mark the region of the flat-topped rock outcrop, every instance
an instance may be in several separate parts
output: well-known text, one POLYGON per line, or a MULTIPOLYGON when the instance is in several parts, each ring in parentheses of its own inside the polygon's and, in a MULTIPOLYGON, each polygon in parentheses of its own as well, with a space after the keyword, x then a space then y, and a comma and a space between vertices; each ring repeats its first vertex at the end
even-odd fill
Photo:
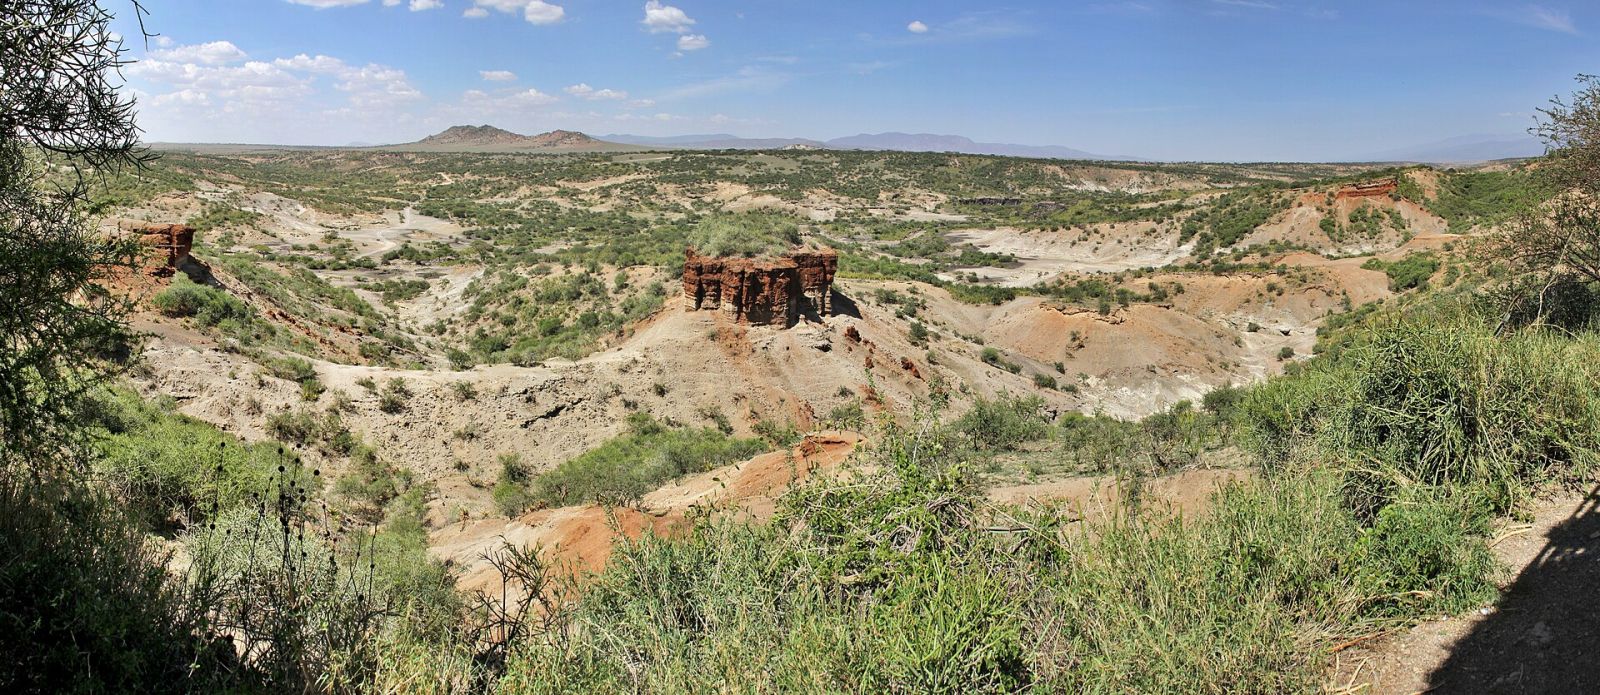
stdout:
POLYGON ((802 314, 809 312, 822 316, 831 312, 831 286, 837 267, 837 253, 831 249, 797 250, 781 257, 745 258, 701 256, 692 248, 687 250, 682 278, 687 311, 716 310, 726 312, 735 322, 762 325, 794 326, 802 314))

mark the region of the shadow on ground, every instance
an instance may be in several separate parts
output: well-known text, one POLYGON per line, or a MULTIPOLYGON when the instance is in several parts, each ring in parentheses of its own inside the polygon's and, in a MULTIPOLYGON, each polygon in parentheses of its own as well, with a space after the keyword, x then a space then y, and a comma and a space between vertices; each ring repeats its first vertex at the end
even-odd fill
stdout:
POLYGON ((1600 693, 1600 486, 1595 487, 1571 516, 1550 530, 1546 547, 1503 594, 1493 613, 1457 643, 1449 658, 1431 676, 1429 693, 1600 693))

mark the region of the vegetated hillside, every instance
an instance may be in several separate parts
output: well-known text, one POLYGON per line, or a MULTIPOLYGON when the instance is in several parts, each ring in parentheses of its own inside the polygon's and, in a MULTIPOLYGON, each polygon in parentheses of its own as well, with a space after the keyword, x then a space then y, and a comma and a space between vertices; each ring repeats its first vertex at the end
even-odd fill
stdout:
POLYGON ((1317 333, 1330 317, 1423 285, 1454 258, 1455 242, 1435 207, 1469 230, 1479 190, 1502 196, 1507 187, 1454 184, 1490 174, 1411 170, 1282 183, 1254 167, 1100 166, 976 157, 868 153, 686 154, 642 161, 629 157, 298 152, 220 156, 169 154, 150 170, 111 180, 101 204, 125 216, 195 224, 209 278, 181 278, 148 305, 140 323, 154 334, 141 392, 179 397, 183 411, 252 437, 285 439, 335 470, 351 465, 348 449, 318 443, 354 434, 438 488, 428 505, 434 517, 492 514, 498 455, 518 451, 533 472, 553 467, 622 431, 622 417, 641 410, 683 424, 717 423, 736 436, 822 425, 831 411, 852 406, 901 414, 926 397, 948 399, 956 411, 1004 393, 1036 393, 1048 411, 1141 417, 1225 385, 1256 382, 1311 354, 1317 333), (677 273, 686 246, 745 248, 762 237, 769 254, 801 241, 840 249, 840 315, 789 330, 724 325, 714 314, 685 313, 677 273), (1350 200, 1341 189, 1400 176, 1395 195, 1350 200), (293 419, 305 424, 332 408, 340 413, 337 428, 284 428, 293 419), (1337 221, 1339 244, 1296 210, 1337 221), (307 366, 284 372, 275 365, 297 359, 307 366))
POLYGON ((580 132, 559 130, 533 135, 522 135, 488 125, 473 126, 460 124, 412 143, 383 146, 385 150, 428 152, 613 152, 643 149, 624 144, 599 140, 580 132))
MULTIPOLYGON (((776 567, 806 578, 802 594, 844 581, 852 601, 884 602, 882 591, 918 591, 900 560, 878 566, 817 536, 806 551, 772 540, 797 523, 823 534, 880 536, 855 514, 817 518, 814 509, 893 509, 817 478, 818 492, 761 492, 754 525, 710 526, 692 549, 603 543, 608 504, 662 505, 672 480, 701 474, 717 484, 739 478, 751 454, 801 445, 806 433, 832 429, 868 433, 864 475, 890 499, 918 500, 925 490, 961 490, 960 512, 921 530, 933 545, 898 545, 914 563, 975 559, 950 568, 965 583, 981 574, 1019 583, 1054 566, 1040 546, 1013 557, 970 534, 992 512, 978 490, 1005 488, 995 500, 1058 496, 1200 466, 1244 466, 1265 459, 1235 403, 1324 349, 1339 350, 1380 305, 1408 305, 1424 292, 1466 291, 1480 276, 1460 235, 1503 220, 1505 203, 1539 196, 1522 170, 1447 171, 1242 165, 1121 165, 925 154, 836 152, 523 155, 323 151, 168 154, 152 169, 109 178, 97 204, 123 218, 188 222, 199 229, 194 256, 209 272, 175 277, 143 299, 137 325, 151 335, 132 389, 103 428, 125 436, 105 475, 154 492, 166 524, 193 525, 217 481, 185 472, 182 462, 209 438, 161 451, 148 442, 209 422, 258 447, 285 446, 285 472, 314 470, 307 494, 395 535, 392 548, 372 551, 397 568, 431 545, 462 568, 472 587, 497 587, 506 564, 477 558, 501 533, 581 546, 583 563, 647 552, 738 554, 725 541, 772 545, 776 567), (799 244, 832 246, 841 253, 833 312, 790 328, 738 325, 719 312, 688 312, 678 274, 685 247, 774 255, 799 244), (910 467, 893 452, 928 445, 951 457, 910 467), (151 470, 127 463, 152 455, 166 462, 151 470), (899 426, 931 416, 915 435, 899 426), (809 493, 840 502, 801 503, 809 493)), ((1302 623, 1255 603, 1245 616, 1278 626, 1244 633, 1256 689, 1294 689, 1316 670, 1283 640, 1304 640, 1302 623)), ((1298 492, 1253 488, 1237 514, 1261 514, 1274 505, 1312 509, 1329 523, 1362 525, 1317 480, 1298 492)), ((1083 503, 1116 505, 1170 498, 1200 512, 1206 496, 1175 482, 1081 497, 1083 503)), ((1051 678, 1050 656, 993 644, 980 648, 1025 661, 982 677, 991 685, 1051 678)), ((1034 636, 1008 589, 968 587, 1008 608, 981 623, 1034 636)), ((1330 545, 1302 558, 1309 566, 1362 567, 1350 546, 1330 545)), ((664 688, 697 689, 698 677, 652 665, 664 688)), ((771 637, 766 658, 809 660, 802 646, 771 637)), ((646 512, 622 528, 676 534, 678 527, 646 512)), ((850 603, 804 608, 843 630, 850 603)), ((919 683, 913 671, 869 672, 873 684, 919 683)), ((1198 682, 1163 670, 1144 674, 1157 686, 1198 682)), ((548 644, 527 652, 508 677, 535 667, 548 644)), ((229 491, 263 484, 252 462, 229 491)), ((1080 601, 1083 587, 1054 586, 1055 600, 1080 601)), ((1368 620, 1360 611, 1319 613, 1323 621, 1368 620)), ((782 621, 751 628, 772 635, 802 628, 782 621)), ((557 620, 598 620, 577 605, 557 620)), ((397 587, 416 578, 394 569, 383 580, 397 587)), ((448 660, 465 654, 458 644, 431 653, 448 660)), ((1111 674, 1077 673, 1089 685, 1111 674)))

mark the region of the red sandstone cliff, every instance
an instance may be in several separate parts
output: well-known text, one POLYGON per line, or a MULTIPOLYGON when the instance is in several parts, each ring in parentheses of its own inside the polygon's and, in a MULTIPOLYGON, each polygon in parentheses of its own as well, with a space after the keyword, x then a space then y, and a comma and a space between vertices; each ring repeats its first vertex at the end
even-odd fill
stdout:
POLYGON ((135 224, 130 226, 124 226, 124 230, 135 236, 146 255, 142 259, 141 272, 152 276, 171 277, 181 264, 188 260, 192 247, 195 230, 191 227, 181 224, 135 224))
POLYGON ((1398 190, 1398 180, 1393 178, 1389 178, 1376 181, 1353 184, 1342 187, 1336 194, 1337 199, 1364 197, 1375 197, 1386 196, 1398 190))
POLYGON ((682 277, 687 310, 717 309, 726 312, 737 322, 754 324, 793 325, 807 309, 823 316, 831 312, 831 284, 837 268, 837 253, 830 249, 798 251, 781 258, 750 259, 700 256, 694 249, 688 248, 682 277))

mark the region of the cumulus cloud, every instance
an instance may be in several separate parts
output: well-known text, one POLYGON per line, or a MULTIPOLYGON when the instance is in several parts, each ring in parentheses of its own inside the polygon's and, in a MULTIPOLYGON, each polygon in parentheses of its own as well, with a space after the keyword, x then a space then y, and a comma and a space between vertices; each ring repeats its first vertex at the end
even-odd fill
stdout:
POLYGON ((683 51, 691 51, 700 50, 708 47, 710 43, 709 39, 703 35, 689 34, 678 36, 677 45, 678 50, 683 51))
POLYGON ((246 59, 247 54, 229 41, 222 40, 199 44, 170 47, 148 53, 150 59, 181 63, 192 63, 204 65, 221 65, 246 59))
POLYGON ((565 16, 564 7, 540 0, 474 0, 474 6, 466 11, 463 15, 469 18, 482 18, 488 16, 490 9, 509 14, 521 13, 525 20, 536 25, 545 25, 560 22, 565 16))
POLYGON ((479 72, 481 79, 488 81, 513 81, 517 79, 516 74, 510 71, 504 70, 487 70, 479 72))
POLYGON ((664 5, 658 0, 649 0, 644 7, 645 16, 642 22, 652 33, 673 32, 682 34, 687 32, 696 22, 682 10, 674 6, 664 5))
POLYGON ((566 93, 589 101, 616 100, 625 100, 628 96, 627 92, 618 90, 606 89, 597 90, 585 83, 579 83, 563 88, 566 93))
POLYGON ((549 24, 559 22, 564 16, 564 11, 562 7, 544 2, 540 0, 533 0, 525 6, 524 15, 526 20, 535 24, 549 24))
POLYGON ((913 33, 921 34, 929 31, 929 26, 919 20, 914 20, 907 25, 907 30, 913 33))

